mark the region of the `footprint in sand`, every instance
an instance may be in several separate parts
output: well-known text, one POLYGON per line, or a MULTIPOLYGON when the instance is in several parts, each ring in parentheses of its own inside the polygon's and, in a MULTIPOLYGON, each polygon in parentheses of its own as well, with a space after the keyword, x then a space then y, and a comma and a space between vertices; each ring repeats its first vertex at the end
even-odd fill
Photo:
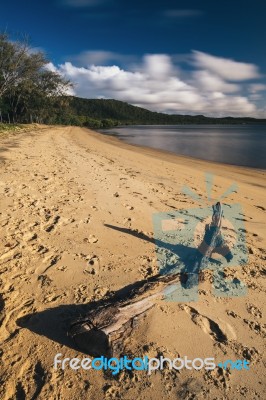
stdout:
POLYGON ((105 296, 109 293, 109 289, 106 287, 99 287, 101 286, 94 288, 94 299, 98 300, 105 296))
POLYGON ((17 399, 31 399, 33 400, 38 399, 41 392, 48 379, 48 375, 44 368, 39 360, 37 362, 34 366, 29 365, 30 360, 27 360, 21 369, 19 375, 17 385, 16 383, 14 398, 17 399))
POLYGON ((61 258, 61 256, 59 255, 52 255, 48 257, 43 260, 43 263, 47 263, 47 264, 46 268, 41 272, 43 273, 47 272, 50 268, 57 264, 58 262, 61 258))
POLYGON ((49 249, 46 247, 42 245, 39 245, 36 250, 38 253, 42 255, 47 253, 48 251, 49 253, 49 249))
POLYGON ((46 227, 44 227, 44 230, 49 233, 53 230, 55 229, 55 227, 59 221, 60 220, 60 216, 56 216, 53 221, 52 224, 51 224, 46 227))
POLYGON ((91 219, 91 217, 89 214, 88 217, 87 217, 83 220, 81 221, 85 224, 86 224, 90 223, 91 219))
POLYGON ((100 263, 99 258, 95 255, 94 255, 88 259, 88 264, 87 268, 83 271, 84 273, 94 275, 98 275, 99 273, 100 267, 100 263))
POLYGON ((266 208, 262 207, 264 206, 256 205, 255 207, 263 211, 266 211, 266 208))
POLYGON ((247 307, 247 311, 255 317, 258 318, 262 318, 262 314, 261 310, 256 307, 256 306, 252 304, 248 304, 247 307))
POLYGON ((147 256, 143 256, 142 258, 141 256, 141 266, 139 269, 140 272, 143 277, 146 278, 156 275, 159 271, 159 270, 156 258, 151 258, 147 256))
POLYGON ((96 243, 98 242, 98 238, 94 235, 89 235, 89 238, 85 238, 84 241, 85 242, 92 244, 96 243))
POLYGON ((42 275, 44 274, 40 275, 39 275, 37 279, 40 282, 41 288, 46 287, 51 285, 52 281, 47 275, 42 275))
POLYGON ((35 233, 29 232, 24 235, 24 240, 28 242, 30 242, 36 240, 38 236, 37 237, 37 233, 35 233))
POLYGON ((124 207, 128 210, 134 210, 134 207, 127 204, 123 204, 124 207))
POLYGON ((230 371, 228 370, 224 370, 223 368, 219 368, 211 371, 206 372, 205 377, 206 382, 211 381, 215 384, 215 386, 219 388, 228 390, 229 389, 230 375, 230 371))
POLYGON ((59 299, 63 299, 61 298, 65 297, 65 293, 58 295, 57 295, 53 293, 51 293, 44 297, 43 302, 43 303, 47 304, 45 303, 52 303, 59 299))
POLYGON ((18 255, 22 254, 16 251, 18 250, 15 248, 12 249, 7 251, 3 253, 0 257, 0 261, 2 261, 6 262, 10 260, 11 259, 16 259, 21 257, 18 255))
POLYGON ((57 270, 64 272, 68 269, 67 266, 63 266, 65 265, 57 267, 57 270))
POLYGON ((18 296, 18 301, 14 301, 14 305, 13 303, 12 307, 5 315, 5 319, 3 320, 3 324, 1 330, 1 334, 5 335, 7 337, 2 337, 1 340, 7 340, 12 337, 12 336, 18 332, 16 321, 19 318, 24 317, 26 313, 33 312, 34 310, 34 300, 35 299, 31 298, 26 299, 20 296, 18 296))
POLYGON ((131 227, 132 220, 129 216, 128 218, 124 218, 123 220, 123 224, 128 227, 131 227))
POLYGON ((1 220, 0 225, 2 227, 6 227, 9 223, 11 219, 10 215, 7 215, 9 216, 1 220))
POLYGON ((103 390, 105 397, 105 398, 109 400, 110 399, 121 398, 120 393, 120 391, 118 387, 113 385, 106 384, 105 386, 104 384, 103 390))
POLYGON ((243 319, 243 320, 248 326, 251 330, 265 338, 266 336, 266 325, 264 324, 246 319, 243 319))
POLYGON ((232 340, 236 338, 236 334, 234 333, 233 329, 229 324, 225 323, 224 324, 226 328, 227 332, 225 334, 224 328, 222 331, 220 324, 209 318, 200 314, 197 310, 192 307, 190 307, 185 305, 181 307, 190 315, 192 322, 193 322, 202 329, 203 332, 207 334, 214 340, 220 342, 227 342, 228 338, 228 333, 232 340))
POLYGON ((77 287, 79 288, 75 288, 74 292, 74 296, 75 302, 83 303, 87 303, 90 298, 91 293, 86 285, 82 284, 77 287))

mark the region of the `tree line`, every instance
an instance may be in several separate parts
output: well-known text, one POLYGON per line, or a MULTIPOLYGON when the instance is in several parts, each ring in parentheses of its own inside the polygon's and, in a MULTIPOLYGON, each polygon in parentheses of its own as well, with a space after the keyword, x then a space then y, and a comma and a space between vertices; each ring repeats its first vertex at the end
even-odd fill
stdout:
POLYGON ((265 119, 258 119, 246 117, 237 118, 231 117, 218 118, 206 117, 202 115, 184 115, 170 114, 155 112, 120 101, 112 99, 87 99, 70 96, 68 98, 71 114, 76 116, 77 120, 81 121, 85 125, 95 122, 95 127, 101 128, 102 127, 107 128, 116 125, 175 125, 198 124, 249 124, 266 123, 265 119))

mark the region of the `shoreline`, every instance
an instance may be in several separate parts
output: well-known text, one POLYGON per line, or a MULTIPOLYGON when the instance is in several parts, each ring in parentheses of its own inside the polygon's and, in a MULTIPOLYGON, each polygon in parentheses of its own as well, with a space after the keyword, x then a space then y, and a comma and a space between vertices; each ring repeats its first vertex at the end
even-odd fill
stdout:
MULTIPOLYGON (((119 136, 116 132, 105 133, 105 131, 103 130, 96 130, 94 131, 101 134, 101 135, 114 137, 115 138, 125 143, 129 144, 133 146, 146 148, 149 149, 158 150, 158 151, 174 155, 181 157, 190 158, 188 159, 203 161, 215 164, 226 166, 235 166, 241 168, 245 168, 257 171, 266 171, 266 168, 256 167, 245 165, 234 164, 223 162, 201 158, 191 155, 192 156, 188 155, 179 154, 170 150, 156 148, 148 146, 139 145, 134 143, 129 143, 121 138, 119 136)), ((121 128, 128 128, 127 126, 121 126, 121 128)), ((140 125, 140 127, 144 127, 147 125, 140 125)), ((110 129, 106 129, 106 131, 110 131, 110 129)), ((133 124, 133 126, 129 126, 129 128, 134 126, 133 124)), ((163 124, 162 127, 166 127, 163 124)))
MULTIPOLYGON (((251 190, 253 194, 256 194, 259 214, 264 213, 266 209, 263 205, 265 203, 264 198, 264 193, 266 186, 266 171, 262 170, 255 170, 250 168, 225 164, 216 163, 175 154, 165 151, 126 143, 115 137, 104 135, 96 131, 85 128, 81 128, 81 132, 85 132, 88 136, 87 138, 83 135, 76 134, 76 138, 81 145, 89 145, 90 136, 98 142, 112 147, 115 153, 119 148, 125 151, 120 155, 128 161, 131 159, 134 164, 141 160, 141 166, 154 164, 155 172, 161 168, 164 173, 166 169, 173 171, 173 177, 180 176, 182 182, 188 176, 193 182, 204 198, 206 197, 206 174, 212 174, 218 185, 225 188, 224 193, 233 183, 237 184, 237 191, 236 196, 241 202, 245 214, 250 216, 249 218, 257 221, 256 228, 259 232, 262 241, 266 246, 266 234, 265 225, 256 212, 254 214, 254 199, 248 195, 251 190)), ((252 232, 256 236, 255 228, 255 221, 248 219, 245 223, 252 232)), ((232 202, 233 196, 229 196, 228 202, 232 202)), ((174 179, 178 182, 178 179, 174 179)))
POLYGON ((205 160, 190 156, 178 154, 166 150, 160 149, 156 149, 151 147, 134 144, 130 144, 118 138, 113 135, 107 135, 98 131, 88 128, 81 128, 93 135, 97 140, 125 149, 131 150, 132 152, 136 151, 137 153, 149 156, 176 164, 186 165, 186 163, 189 167, 194 166, 207 170, 210 168, 216 171, 216 174, 219 175, 224 176, 224 174, 220 172, 221 168, 222 168, 224 172, 231 172, 229 173, 251 176, 255 175, 259 178, 262 178, 262 187, 266 187, 265 179, 262 177, 265 176, 266 178, 266 169, 255 168, 232 164, 222 163, 212 161, 208 160, 205 160))

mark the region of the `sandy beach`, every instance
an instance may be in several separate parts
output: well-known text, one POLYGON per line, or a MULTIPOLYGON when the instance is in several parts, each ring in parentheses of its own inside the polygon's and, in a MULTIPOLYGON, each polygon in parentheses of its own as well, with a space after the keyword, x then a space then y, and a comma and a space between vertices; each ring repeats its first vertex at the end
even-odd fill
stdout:
POLYGON ((39 126, 30 131, 0 136, 0 219, 1 231, 0 248, 1 296, 0 300, 1 342, 1 377, 0 396, 2 400, 19 399, 138 399, 142 400, 177 399, 265 399, 265 281, 266 239, 265 218, 266 206, 265 201, 266 171, 212 163, 131 145, 84 128, 39 126), (248 288, 247 296, 224 298, 213 296, 212 271, 204 271, 199 287, 199 300, 195 302, 177 302, 155 301, 154 306, 138 324, 126 343, 126 352, 137 357, 162 355, 173 359, 177 357, 228 359, 247 359, 250 363, 250 371, 200 370, 170 370, 166 368, 148 375, 146 371, 124 371, 116 376, 107 375, 100 371, 70 370, 54 369, 53 362, 57 352, 68 358, 84 356, 71 347, 71 339, 66 336, 70 320, 83 313, 87 303, 109 297, 111 293, 139 280, 148 278, 158 273, 158 266, 153 238, 153 213, 200 207, 197 201, 184 194, 182 186, 188 186, 209 205, 220 197, 234 182, 239 189, 225 198, 228 204, 241 203, 249 258, 245 266, 233 269, 227 273, 239 278, 248 288), (205 172, 214 173, 212 201, 207 201, 205 172))

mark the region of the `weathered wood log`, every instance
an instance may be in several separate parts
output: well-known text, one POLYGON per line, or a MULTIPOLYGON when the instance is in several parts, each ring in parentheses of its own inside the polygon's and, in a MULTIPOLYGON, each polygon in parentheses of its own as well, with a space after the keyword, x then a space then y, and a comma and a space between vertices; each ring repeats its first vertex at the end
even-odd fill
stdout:
POLYGON ((158 275, 147 281, 137 288, 133 288, 125 298, 118 300, 114 299, 99 306, 92 310, 84 317, 78 319, 72 323, 68 333, 73 339, 79 349, 93 356, 112 356, 121 354, 123 350, 125 341, 130 335, 133 330, 138 319, 147 311, 155 305, 155 300, 165 295, 164 292, 166 288, 171 292, 171 286, 180 280, 180 274, 162 276, 158 275))
POLYGON ((216 204, 212 206, 213 212, 212 219, 211 223, 205 226, 205 233, 202 241, 196 250, 193 254, 187 258, 185 267, 181 274, 181 282, 186 285, 187 288, 194 286, 198 280, 200 270, 207 268, 208 263, 213 252, 221 254, 229 261, 232 257, 232 255, 222 236, 221 232, 222 218, 223 216, 222 207, 219 201, 216 204))
POLYGON ((198 268, 203 269, 206 265, 213 252, 219 253, 225 257, 228 262, 232 259, 233 256, 221 233, 221 229, 223 213, 221 203, 217 202, 213 207, 213 211, 212 220, 210 224, 205 226, 205 234, 203 240, 199 246, 197 250, 198 256, 198 268))
MULTIPOLYGON (((176 282, 182 282, 182 274, 178 273, 173 274, 161 275, 159 274, 141 283, 137 283, 129 292, 122 297, 115 297, 107 301, 88 312, 86 316, 79 318, 71 324, 68 334, 74 341, 79 349, 93 356, 119 356, 123 351, 125 342, 132 332, 138 319, 142 316, 155 305, 155 300, 170 294, 176 289, 176 282)), ((223 243, 223 241, 220 230, 221 226, 222 214, 221 204, 217 203, 213 208, 212 222, 206 229, 204 238, 192 260, 188 263, 194 267, 188 271, 188 275, 198 274, 203 265, 205 264, 217 246, 217 241, 223 243)))

